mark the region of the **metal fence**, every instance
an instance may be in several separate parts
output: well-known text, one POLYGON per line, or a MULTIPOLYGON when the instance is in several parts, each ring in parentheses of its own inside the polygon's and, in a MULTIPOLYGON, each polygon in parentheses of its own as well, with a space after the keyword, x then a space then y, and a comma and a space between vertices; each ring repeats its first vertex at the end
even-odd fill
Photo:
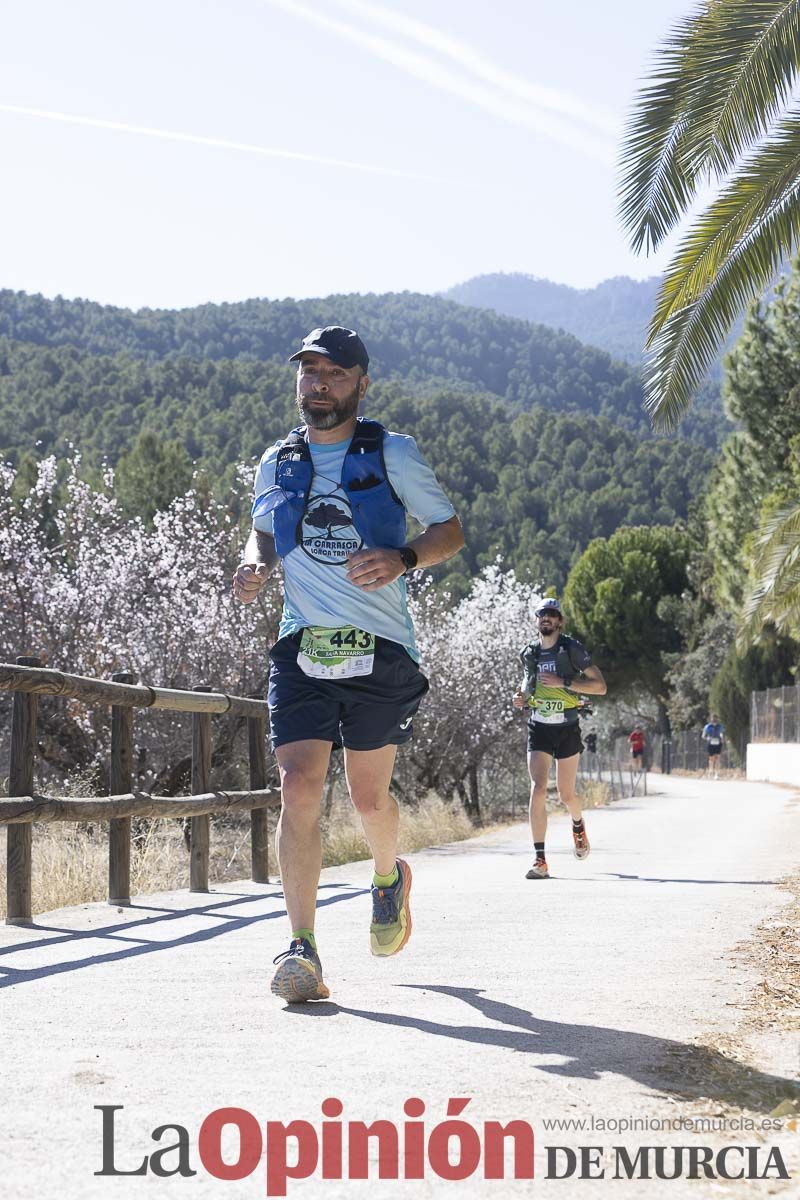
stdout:
MULTIPOLYGON (((708 754, 707 745, 700 730, 674 731, 669 739, 659 734, 649 734, 646 742, 644 759, 647 770, 670 774, 672 770, 703 771, 708 767, 708 754)), ((737 769, 744 760, 745 745, 736 747, 726 738, 716 764, 719 770, 737 769)), ((627 737, 620 737, 614 742, 615 754, 624 761, 629 754, 627 737)))
MULTIPOLYGON (((659 735, 653 736, 651 749, 653 769, 668 773, 674 770, 703 771, 708 767, 708 746, 700 730, 675 731, 669 739, 659 735)), ((723 743, 722 750, 716 761, 716 768, 725 770, 737 768, 740 764, 741 757, 736 748, 731 745, 730 740, 726 738, 723 743)))
POLYGON ((617 753, 610 755, 586 751, 579 758, 578 781, 596 781, 604 784, 609 790, 611 800, 617 800, 647 794, 646 771, 631 769, 630 763, 626 761, 617 753))
POLYGON ((778 687, 752 693, 751 704, 751 741, 763 743, 776 742, 800 742, 800 683, 793 686, 778 687))

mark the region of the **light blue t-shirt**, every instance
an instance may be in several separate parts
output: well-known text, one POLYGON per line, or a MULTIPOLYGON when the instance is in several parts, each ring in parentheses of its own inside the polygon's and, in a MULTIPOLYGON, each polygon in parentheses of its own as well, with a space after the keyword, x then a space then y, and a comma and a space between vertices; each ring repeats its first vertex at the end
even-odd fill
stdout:
MULTIPOLYGON (((301 543, 284 558, 284 607, 278 637, 286 636, 308 626, 339 627, 347 624, 403 645, 417 659, 413 626, 408 611, 404 576, 377 591, 364 592, 348 580, 345 567, 348 556, 365 545, 352 523, 352 511, 347 494, 340 486, 342 468, 350 438, 334 443, 308 443, 315 472, 303 524, 301 543)), ((407 511, 425 527, 448 521, 456 512, 442 490, 433 471, 420 452, 413 437, 387 431, 382 445, 388 478, 407 511)), ((278 441, 265 452, 255 474, 255 498, 275 483, 275 458, 282 441, 278 441)), ((273 535, 272 513, 253 517, 255 529, 273 535)))

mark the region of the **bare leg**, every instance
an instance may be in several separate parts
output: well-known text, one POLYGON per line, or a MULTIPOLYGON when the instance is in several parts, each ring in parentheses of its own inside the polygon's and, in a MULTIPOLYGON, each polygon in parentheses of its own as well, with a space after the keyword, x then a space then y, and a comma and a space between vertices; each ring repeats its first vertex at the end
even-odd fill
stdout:
POLYGON ((287 911, 292 929, 314 929, 317 891, 322 861, 320 823, 321 798, 331 751, 331 742, 314 739, 289 743, 275 750, 281 777, 282 797, 281 813, 276 832, 276 847, 287 911))
POLYGON ((576 783, 579 760, 579 753, 569 757, 556 760, 556 776, 559 798, 568 810, 573 820, 578 821, 581 817, 582 809, 576 793, 576 783))
POLYGON ((528 753, 528 768, 532 783, 530 798, 529 816, 533 842, 544 842, 547 826, 547 813, 546 809, 547 785, 551 765, 552 757, 541 751, 533 751, 528 753))
POLYGON ((364 832, 374 858, 376 874, 390 876, 396 863, 399 819, 398 805, 389 792, 397 747, 392 745, 369 751, 357 751, 345 748, 345 770, 349 792, 353 804, 359 814, 364 832))

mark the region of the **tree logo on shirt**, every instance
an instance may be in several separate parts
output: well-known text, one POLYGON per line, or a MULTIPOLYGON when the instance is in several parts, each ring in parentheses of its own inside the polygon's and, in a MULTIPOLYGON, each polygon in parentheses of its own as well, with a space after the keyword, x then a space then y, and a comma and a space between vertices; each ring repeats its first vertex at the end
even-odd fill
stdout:
POLYGON ((337 497, 334 502, 328 497, 312 499, 304 515, 302 533, 302 545, 305 552, 316 561, 331 564, 344 564, 350 555, 362 547, 363 542, 353 524, 351 508, 346 499, 337 497))

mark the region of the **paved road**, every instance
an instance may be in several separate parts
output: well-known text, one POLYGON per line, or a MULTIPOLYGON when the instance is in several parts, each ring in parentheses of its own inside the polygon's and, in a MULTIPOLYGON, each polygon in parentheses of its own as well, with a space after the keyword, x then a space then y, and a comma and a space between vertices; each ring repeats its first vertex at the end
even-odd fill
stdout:
MULTIPOLYGON (((547 1131, 546 1120, 675 1119, 690 1111, 692 1041, 734 1031, 745 999, 760 978, 733 949, 787 899, 775 882, 799 866, 798 801, 778 786, 650 777, 652 796, 588 813, 593 854, 582 864, 569 853, 569 822, 553 818, 547 845, 553 879, 527 882, 528 836, 523 826, 409 856, 415 872, 414 936, 395 960, 374 960, 368 952, 368 863, 328 869, 322 880, 318 933, 332 1001, 286 1009, 267 992, 272 959, 288 935, 278 886, 223 885, 207 898, 174 893, 140 899, 126 911, 95 904, 48 914, 31 929, 0 929, 0 1026, 2 1042, 0 1177, 6 1200, 49 1196, 71 1200, 264 1196, 264 1158, 252 1176, 239 1181, 216 1181, 198 1161, 197 1134, 204 1117, 221 1106, 247 1109, 260 1124, 307 1120, 317 1138, 323 1100, 336 1096, 345 1107, 338 1123, 382 1119, 402 1126, 407 1098, 424 1100, 429 1133, 444 1120, 449 1097, 472 1098, 461 1118, 481 1134, 485 1120, 528 1122, 536 1136, 536 1181, 487 1181, 479 1171, 460 1182, 443 1181, 427 1165, 425 1180, 388 1182, 289 1180, 288 1195, 307 1198, 431 1196, 477 1197, 606 1195, 614 1187, 627 1197, 751 1194, 746 1184, 610 1180, 612 1146, 668 1145, 758 1145, 762 1167, 770 1144, 778 1144, 794 1172, 800 1134, 547 1131), (149 1136, 157 1125, 180 1124, 189 1130, 192 1176, 103 1178, 100 1105, 117 1105, 116 1167, 132 1171, 146 1155, 179 1140, 172 1130, 158 1144, 149 1136), (546 1146, 606 1146, 606 1178, 594 1182, 547 1178, 546 1146)), ((761 1073, 797 1078, 799 1049, 783 1038, 763 1040, 749 1051, 761 1073)), ((745 1077, 745 1067, 712 1057, 706 1067, 732 1101, 745 1077)), ((798 1180, 754 1183, 752 1195, 799 1194, 798 1180)), ((235 1162, 239 1144, 228 1129, 222 1153, 235 1162)), ((178 1166, 177 1150, 160 1163, 166 1171, 178 1166)))

